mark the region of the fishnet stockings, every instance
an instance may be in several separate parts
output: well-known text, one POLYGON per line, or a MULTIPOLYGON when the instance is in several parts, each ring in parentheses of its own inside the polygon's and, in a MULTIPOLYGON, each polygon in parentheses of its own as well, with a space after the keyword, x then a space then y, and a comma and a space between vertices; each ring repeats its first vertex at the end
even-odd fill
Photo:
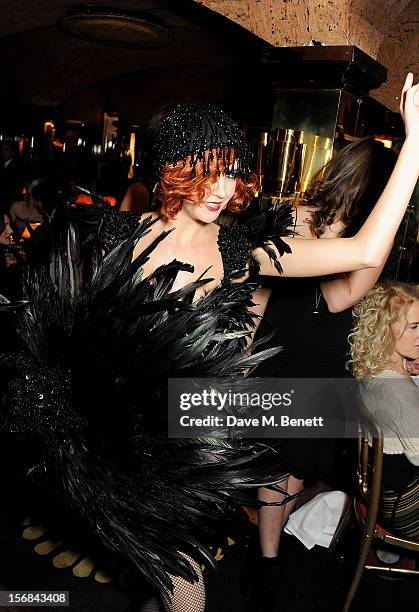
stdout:
POLYGON ((200 565, 190 557, 181 553, 188 561, 195 571, 198 577, 198 582, 191 583, 181 577, 175 576, 171 577, 174 589, 171 599, 170 612, 204 612, 206 596, 204 582, 200 565))
MULTIPOLYGON (((171 597, 171 602, 169 606, 170 612, 204 612, 206 599, 205 594, 205 586, 200 565, 190 557, 182 553, 195 571, 198 577, 198 582, 191 583, 184 579, 177 576, 171 576, 173 587, 173 593, 171 597)), ((156 599, 152 598, 145 602, 141 608, 141 612, 161 612, 162 609, 156 599)))

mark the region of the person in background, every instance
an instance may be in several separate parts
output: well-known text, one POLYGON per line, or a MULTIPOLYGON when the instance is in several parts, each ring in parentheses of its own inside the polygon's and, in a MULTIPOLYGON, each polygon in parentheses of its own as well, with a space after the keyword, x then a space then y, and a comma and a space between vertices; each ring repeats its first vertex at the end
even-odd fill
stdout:
MULTIPOLYGON (((7 214, 0 214, 0 293, 6 293, 9 299, 17 298, 18 294, 17 283, 18 285, 17 264, 18 260, 13 251, 14 240, 13 239, 13 230, 11 226, 10 219, 7 214)), ((1 352, 9 350, 15 350, 17 338, 14 328, 14 313, 10 312, 1 312, 0 340, 1 352)))
POLYGON ((147 128, 141 148, 137 164, 133 167, 135 175, 133 183, 129 186, 121 203, 120 210, 141 213, 148 211, 152 208, 153 192, 155 186, 152 179, 153 171, 153 146, 161 123, 165 116, 174 108, 174 104, 168 104, 157 110, 151 118, 147 128))
POLYGON ((354 306, 354 327, 349 339, 351 347, 351 363, 354 376, 360 380, 361 398, 366 409, 378 422, 382 428, 384 436, 384 454, 381 499, 379 513, 379 524, 400 536, 419 540, 419 390, 411 377, 412 365, 416 368, 419 361, 419 286, 402 283, 376 284, 361 303, 354 306))
POLYGON ((18 264, 22 263, 25 259, 25 255, 21 247, 15 243, 13 230, 10 218, 7 214, 2 214, 0 218, 0 290, 3 291, 13 298, 18 295, 18 264))
POLYGON ((14 202, 10 210, 10 214, 13 225, 18 235, 28 239, 30 236, 27 228, 27 224, 31 225, 33 229, 48 220, 58 202, 58 192, 57 187, 54 182, 47 180, 35 179, 28 187, 28 193, 26 199, 14 202))
MULTIPOLYGON (((254 301, 262 306, 268 301, 256 338, 272 334, 271 346, 283 345, 283 350, 260 365, 255 376, 299 378, 347 378, 346 362, 349 349, 347 338, 352 326, 351 306, 365 295, 378 279, 384 265, 384 260, 381 266, 322 278, 268 279, 265 288, 254 293, 254 301)), ((347 238, 355 235, 381 195, 392 172, 397 159, 395 153, 370 137, 352 143, 341 149, 313 180, 306 194, 306 202, 293 208, 296 237, 302 239, 347 238)), ((250 552, 249 565, 243 575, 243 590, 254 597, 254 609, 269 610, 277 596, 276 582, 280 571, 279 551, 281 532, 293 507, 292 501, 285 506, 265 506, 259 510, 259 529, 260 549, 256 546, 257 553, 250 552), (246 577, 249 571, 253 579, 246 577)), ((285 488, 289 494, 294 495, 303 489, 304 479, 313 484, 320 480, 328 486, 345 490, 345 462, 348 456, 347 444, 331 439, 293 439, 283 441, 282 449, 287 459, 291 475, 285 488)), ((259 499, 269 502, 279 502, 283 497, 282 493, 260 488, 259 499)))
POLYGON ((11 226, 10 217, 6 214, 2 214, 0 221, 0 244, 2 248, 6 247, 10 247, 13 243, 13 230, 11 226))
POLYGON ((3 141, 0 146, 0 212, 8 213, 10 207, 13 202, 19 199, 21 190, 23 183, 19 163, 15 157, 12 143, 8 141, 3 141))
POLYGON ((139 178, 129 186, 121 203, 120 208, 121 211, 128 211, 140 213, 147 212, 150 208, 150 192, 146 185, 139 178))
POLYGON ((13 202, 10 207, 10 217, 16 232, 18 236, 21 236, 24 232, 26 228, 26 223, 33 224, 42 223, 45 212, 43 204, 40 198, 39 190, 36 188, 43 183, 42 179, 36 178, 29 182, 26 187, 26 193, 24 199, 20 199, 13 202))
POLYGON ((120 164, 121 168, 121 173, 123 180, 127 180, 130 176, 130 171, 132 166, 132 162, 133 162, 130 150, 130 145, 128 139, 124 136, 121 148, 120 164))

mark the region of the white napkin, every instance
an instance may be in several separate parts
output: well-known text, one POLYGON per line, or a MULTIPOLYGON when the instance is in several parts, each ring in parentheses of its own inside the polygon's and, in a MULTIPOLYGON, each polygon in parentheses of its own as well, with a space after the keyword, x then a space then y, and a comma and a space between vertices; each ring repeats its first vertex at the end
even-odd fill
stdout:
POLYGON ((345 506, 347 495, 340 491, 332 491, 330 492, 320 493, 296 511, 291 514, 285 527, 286 532, 296 537, 309 549, 313 548, 315 544, 328 548, 330 544, 345 506))

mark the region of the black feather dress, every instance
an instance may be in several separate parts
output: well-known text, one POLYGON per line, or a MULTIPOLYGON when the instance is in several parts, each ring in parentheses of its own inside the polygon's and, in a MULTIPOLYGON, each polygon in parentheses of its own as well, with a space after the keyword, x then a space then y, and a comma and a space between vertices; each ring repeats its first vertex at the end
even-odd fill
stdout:
MULTIPOLYGON (((139 220, 135 214, 85 208, 55 222, 23 272, 23 299, 15 313, 22 350, 2 355, 0 364, 8 382, 1 404, 1 429, 27 438, 32 450, 26 474, 54 523, 54 515, 66 516, 77 538, 109 553, 133 576, 140 574, 166 599, 172 587, 170 573, 191 580, 197 578, 181 551, 200 561, 212 558, 206 544, 213 533, 231 517, 236 523, 242 513, 240 504, 246 501, 245 491, 258 485, 278 482, 283 477, 279 451, 269 445, 248 440, 231 440, 224 436, 201 439, 169 439, 167 435, 167 378, 222 378, 242 387, 246 381, 243 374, 277 350, 245 352, 246 336, 255 319, 249 312, 258 264, 250 252, 272 238, 280 253, 289 247, 278 237, 288 234, 289 211, 265 212, 253 226, 221 228, 219 242, 226 275, 221 285, 194 303, 194 293, 209 280, 203 278, 177 291, 171 290, 179 270, 191 270, 190 265, 175 261, 156 270, 150 277, 144 278, 141 267, 164 234, 160 236, 132 262, 133 248, 154 222, 150 217, 139 220), (249 262, 254 275, 245 282, 232 282, 249 262)), ((2 296, 0 306, 9 310, 11 306, 2 296)), ((277 267, 281 267, 273 249, 269 249, 277 267)))

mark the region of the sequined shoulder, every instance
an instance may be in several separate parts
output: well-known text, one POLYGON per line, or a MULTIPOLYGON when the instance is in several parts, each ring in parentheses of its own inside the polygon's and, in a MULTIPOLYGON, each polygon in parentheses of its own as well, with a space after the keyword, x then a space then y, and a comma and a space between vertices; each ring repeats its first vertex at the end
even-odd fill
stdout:
POLYGON ((250 256, 251 244, 246 234, 244 226, 221 226, 218 237, 218 246, 222 257, 224 268, 224 275, 227 276, 232 273, 238 271, 244 273, 248 265, 250 256))
POLYGON ((111 209, 104 212, 100 230, 100 237, 105 251, 109 252, 131 236, 138 227, 140 215, 134 212, 124 211, 120 211, 111 209))

